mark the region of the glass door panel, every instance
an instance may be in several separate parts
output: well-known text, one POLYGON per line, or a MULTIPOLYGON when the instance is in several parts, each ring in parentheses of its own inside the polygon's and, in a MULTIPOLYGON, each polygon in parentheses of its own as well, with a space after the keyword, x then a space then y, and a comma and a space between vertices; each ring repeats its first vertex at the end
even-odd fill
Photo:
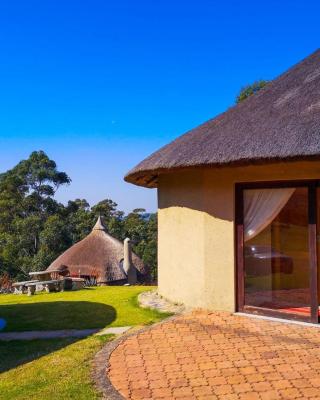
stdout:
POLYGON ((296 188, 248 189, 244 190, 244 305, 272 310, 288 314, 295 314, 302 317, 309 317, 311 300, 310 295, 310 267, 308 233, 308 187, 296 188))
POLYGON ((317 289, 318 293, 318 314, 320 318, 320 187, 317 188, 316 199, 316 203, 317 211, 316 209, 317 221, 317 234, 316 239, 317 237, 317 244, 316 242, 317 248, 317 262, 318 272, 317 281, 318 285, 317 289))

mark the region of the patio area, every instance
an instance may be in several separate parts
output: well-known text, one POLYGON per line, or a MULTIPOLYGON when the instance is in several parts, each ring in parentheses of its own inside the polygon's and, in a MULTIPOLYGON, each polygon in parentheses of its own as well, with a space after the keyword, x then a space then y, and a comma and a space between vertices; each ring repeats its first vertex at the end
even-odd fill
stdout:
POLYGON ((150 399, 154 400, 185 399, 263 400, 280 399, 320 399, 320 330, 316 327, 271 321, 224 313, 210 313, 202 311, 196 311, 186 315, 182 315, 129 337, 122 341, 111 355, 109 362, 108 376, 112 384, 125 399, 150 399))

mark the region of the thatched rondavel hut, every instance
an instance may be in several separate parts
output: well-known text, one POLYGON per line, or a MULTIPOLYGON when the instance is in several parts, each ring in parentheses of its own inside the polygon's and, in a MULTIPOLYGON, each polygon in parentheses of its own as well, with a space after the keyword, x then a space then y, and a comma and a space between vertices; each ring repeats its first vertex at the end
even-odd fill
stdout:
POLYGON ((237 311, 319 322, 320 281, 320 49, 268 84, 257 93, 218 116, 188 132, 149 156, 126 175, 125 180, 136 185, 158 189, 158 282, 160 294, 176 302, 182 302, 191 307, 202 307, 214 310, 237 311))
POLYGON ((99 285, 114 285, 128 283, 134 283, 138 280, 143 281, 148 276, 148 271, 142 260, 131 250, 130 242, 127 238, 123 243, 117 239, 108 234, 100 216, 90 234, 67 250, 62 254, 49 266, 47 270, 56 270, 62 266, 66 266, 73 277, 82 277, 87 279, 94 278, 99 285))

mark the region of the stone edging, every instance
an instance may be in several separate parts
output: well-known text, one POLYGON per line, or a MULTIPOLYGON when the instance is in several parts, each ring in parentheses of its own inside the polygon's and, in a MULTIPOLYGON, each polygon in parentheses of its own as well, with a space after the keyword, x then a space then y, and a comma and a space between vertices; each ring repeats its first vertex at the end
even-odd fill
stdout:
POLYGON ((109 368, 109 359, 112 353, 115 349, 124 339, 124 337, 130 336, 125 334, 125 335, 106 344, 95 356, 93 362, 92 378, 94 379, 95 386, 102 395, 102 399, 109 400, 123 400, 124 398, 120 394, 113 386, 107 375, 107 368, 109 368))
POLYGON ((155 289, 151 291, 143 292, 138 295, 138 302, 140 307, 153 309, 163 313, 180 314, 185 311, 186 311, 186 307, 182 304, 173 303, 159 294, 155 289))
POLYGON ((174 319, 178 317, 176 316, 171 316, 161 321, 150 326, 144 327, 133 332, 129 332, 124 334, 108 343, 96 354, 93 360, 92 373, 91 374, 95 384, 95 386, 102 396, 102 399, 107 400, 126 400, 114 387, 109 379, 107 375, 107 370, 110 365, 110 357, 114 350, 123 342, 128 338, 132 336, 137 335, 169 321, 174 319))

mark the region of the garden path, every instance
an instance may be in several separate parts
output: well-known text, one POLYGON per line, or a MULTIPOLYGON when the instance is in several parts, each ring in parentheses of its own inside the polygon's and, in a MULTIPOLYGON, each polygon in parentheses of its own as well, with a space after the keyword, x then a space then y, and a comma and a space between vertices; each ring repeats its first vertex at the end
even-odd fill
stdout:
POLYGON ((10 332, 0 332, 0 340, 6 341, 13 340, 25 340, 44 339, 65 338, 70 337, 83 338, 94 334, 99 335, 106 335, 111 334, 116 335, 123 334, 131 328, 129 325, 124 327, 111 327, 102 329, 89 329, 77 330, 73 329, 61 330, 39 331, 10 332))

